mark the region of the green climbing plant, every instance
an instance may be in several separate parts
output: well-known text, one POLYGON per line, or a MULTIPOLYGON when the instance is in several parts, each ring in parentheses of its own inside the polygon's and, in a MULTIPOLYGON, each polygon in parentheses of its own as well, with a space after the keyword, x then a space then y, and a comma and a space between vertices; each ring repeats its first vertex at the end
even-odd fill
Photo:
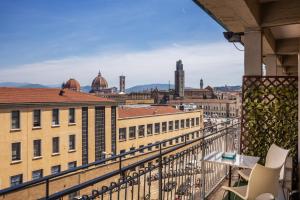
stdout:
POLYGON ((262 157, 261 163, 264 163, 264 159, 271 144, 274 143, 284 148, 290 149, 291 151, 290 155, 295 157, 297 153, 298 118, 298 92, 297 88, 290 85, 282 85, 265 87, 264 85, 255 85, 255 84, 248 87, 244 94, 244 100, 243 104, 244 116, 245 125, 244 123, 245 139, 248 141, 244 141, 245 146, 244 153, 250 155, 262 157))

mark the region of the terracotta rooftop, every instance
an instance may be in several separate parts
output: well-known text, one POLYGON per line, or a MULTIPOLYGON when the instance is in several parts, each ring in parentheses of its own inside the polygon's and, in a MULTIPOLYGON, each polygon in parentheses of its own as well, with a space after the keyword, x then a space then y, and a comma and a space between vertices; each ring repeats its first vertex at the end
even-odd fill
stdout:
POLYGON ((231 103, 236 102, 236 100, 220 99, 184 99, 180 100, 171 100, 167 103, 169 104, 173 104, 188 103, 231 103))
POLYGON ((0 104, 5 104, 28 103, 81 103, 86 102, 84 103, 109 102, 113 102, 115 101, 105 98, 98 97, 90 94, 68 90, 63 90, 64 92, 61 96, 60 93, 61 89, 47 88, 22 88, 4 87, 0 87, 0 104))
POLYGON ((188 91, 206 91, 206 92, 211 90, 206 89, 194 88, 193 88, 187 88, 183 90, 188 91))
POLYGON ((128 118, 133 117, 150 116, 167 114, 183 113, 183 111, 177 109, 170 106, 150 106, 148 107, 133 108, 131 107, 120 107, 118 108, 119 118, 128 118))

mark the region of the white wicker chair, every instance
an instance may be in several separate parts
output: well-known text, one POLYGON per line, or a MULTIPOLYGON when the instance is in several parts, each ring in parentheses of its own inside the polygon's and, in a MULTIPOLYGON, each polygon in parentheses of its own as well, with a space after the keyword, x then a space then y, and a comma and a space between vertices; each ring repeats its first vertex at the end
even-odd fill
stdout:
POLYGON ((222 186, 223 189, 227 191, 231 192, 235 194, 244 200, 267 200, 276 199, 278 195, 279 178, 280 172, 282 165, 277 168, 271 168, 265 167, 259 164, 256 164, 250 174, 249 178, 248 185, 242 186, 232 187, 222 186))
MULTIPOLYGON (((283 194, 285 199, 284 187, 284 183, 285 165, 286 159, 289 153, 289 150, 284 149, 274 144, 272 144, 268 151, 266 158, 265 165, 265 167, 274 168, 282 167, 281 168, 279 180, 281 182, 281 186, 283 194)), ((241 177, 245 180, 247 181, 249 180, 249 176, 251 172, 251 169, 242 169, 237 171, 240 176, 241 177)), ((240 183, 240 178, 239 181, 238 186, 240 183)))

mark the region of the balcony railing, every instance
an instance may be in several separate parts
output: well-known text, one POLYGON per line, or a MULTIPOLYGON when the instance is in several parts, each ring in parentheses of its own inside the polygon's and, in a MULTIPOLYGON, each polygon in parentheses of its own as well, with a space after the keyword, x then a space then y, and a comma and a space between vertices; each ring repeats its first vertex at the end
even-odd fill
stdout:
POLYGON ((199 130, 146 146, 118 155, 113 156, 90 164, 62 172, 60 174, 48 176, 38 180, 32 181, 10 188, 0 191, 0 198, 19 197, 30 199, 71 199, 75 197, 78 199, 168 199, 193 199, 200 196, 204 200, 227 175, 227 170, 226 166, 203 162, 203 158, 215 151, 239 151, 240 125, 238 120, 225 123, 218 124, 211 127, 207 127, 199 130), (100 173, 85 174, 91 178, 84 179, 83 172, 95 170, 98 165, 107 165, 105 169, 101 169, 100 173), (155 149, 152 153, 140 153, 146 150, 148 150, 155 149), (58 185, 65 185, 59 189, 51 189, 58 185), (71 182, 75 182, 69 187, 64 187, 71 182), (194 137, 197 132, 201 134, 199 137, 194 137), (129 160, 133 160, 133 162, 125 162, 129 160), (108 165, 108 163, 112 163, 115 165, 108 165))

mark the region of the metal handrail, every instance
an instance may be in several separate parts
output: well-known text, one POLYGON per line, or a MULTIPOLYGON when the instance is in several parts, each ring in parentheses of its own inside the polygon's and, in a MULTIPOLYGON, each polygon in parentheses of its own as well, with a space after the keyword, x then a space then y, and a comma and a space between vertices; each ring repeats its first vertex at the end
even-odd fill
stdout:
MULTIPOLYGON (((53 200, 58 199, 62 197, 90 186, 100 182, 117 175, 119 174, 135 168, 143 164, 147 163, 151 161, 159 158, 183 147, 185 147, 194 143, 205 140, 207 138, 217 134, 227 129, 235 126, 239 124, 239 122, 234 124, 233 124, 222 129, 218 130, 215 132, 199 138, 174 146, 162 152, 160 151, 159 153, 141 160, 117 170, 111 172, 106 174, 90 180, 66 189, 62 191, 53 194, 48 197, 42 198, 44 200, 53 200)), ((104 194, 107 190, 103 191, 99 191, 98 195, 104 194)))
MULTIPOLYGON (((186 142, 186 137, 198 131, 203 131, 211 129, 220 125, 228 124, 228 120, 227 122, 223 122, 210 126, 206 127, 178 136, 168 139, 163 140, 159 142, 136 149, 132 150, 116 155, 112 155, 111 157, 102 159, 91 163, 70 169, 54 174, 45 176, 39 179, 29 181, 18 185, 0 190, 0 196, 25 189, 38 184, 46 183, 47 187, 47 190, 49 190, 49 185, 50 180, 56 179, 75 172, 81 170, 86 169, 93 166, 97 166, 105 163, 108 161, 116 161, 119 157, 119 161, 122 161, 122 158, 126 156, 154 146, 161 145, 172 140, 175 140, 182 137, 185 137, 185 141, 184 143, 185 145, 190 144, 186 142)), ((218 133, 218 130, 217 132, 198 138, 196 141, 207 138, 208 137, 214 134, 218 133)), ((234 119, 229 121, 229 123, 233 122, 234 119)), ((49 191, 46 192, 47 195, 49 191)))

